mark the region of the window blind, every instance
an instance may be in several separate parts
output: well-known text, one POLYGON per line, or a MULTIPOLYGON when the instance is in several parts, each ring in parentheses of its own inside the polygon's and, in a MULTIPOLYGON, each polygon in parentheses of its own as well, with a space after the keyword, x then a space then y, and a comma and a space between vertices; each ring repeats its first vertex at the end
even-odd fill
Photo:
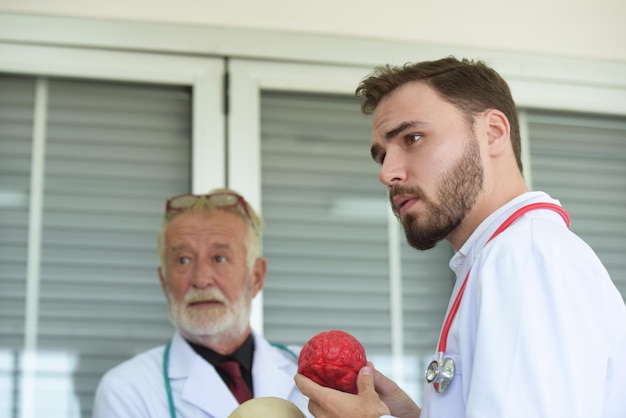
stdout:
POLYGON ((264 297, 265 331, 269 339, 291 344, 302 344, 318 332, 331 329, 342 329, 352 333, 372 350, 388 353, 390 349, 389 294, 387 275, 386 220, 384 189, 376 181, 377 169, 368 156, 369 124, 360 114, 356 100, 351 98, 264 92, 261 99, 262 212, 266 223, 264 252, 269 262, 264 297))
POLYGON ((626 261, 623 256, 626 251, 626 160, 626 118, 579 114, 530 111, 528 115, 532 169, 534 188, 545 191, 560 201, 572 218, 571 228, 591 246, 601 259, 622 295, 626 300, 626 261))
POLYGON ((425 251, 418 251, 408 246, 402 233, 402 270, 403 274, 402 283, 404 311, 403 317, 405 346, 403 364, 405 370, 404 383, 404 389, 421 405, 424 386, 424 372, 437 348, 438 340, 445 317, 446 310, 455 281, 455 275, 449 267, 449 261, 453 254, 453 249, 447 241, 440 242, 432 249, 425 251))
MULTIPOLYGON (((36 416, 90 416, 94 391, 101 376, 108 369, 139 352, 166 342, 173 335, 157 273, 156 237, 161 223, 165 199, 173 194, 190 192, 191 118, 191 93, 189 88, 53 79, 49 82, 41 254, 37 351, 39 360, 35 386, 26 395, 37 401, 34 407, 18 403, 20 396, 15 396, 15 409, 30 407, 36 416)), ((3 183, 20 183, 22 177, 27 177, 29 128, 23 127, 23 139, 2 136, 2 147, 10 149, 14 159, 20 156, 23 166, 21 176, 4 176, 17 162, 2 165, 3 183)), ((18 238, 25 225, 15 213, 10 219, 2 221, 2 226, 18 238)), ((19 268, 11 267, 13 277, 5 278, 8 262, 2 257, 3 285, 24 279, 19 268)), ((25 93, 14 89, 10 95, 13 101, 23 102, 25 93)), ((21 290, 12 284, 16 298, 15 304, 23 303, 21 290)), ((14 370, 16 392, 20 389, 21 370, 14 370)), ((3 349, 6 336, 11 335, 2 327, 3 349)), ((19 330, 21 321, 14 320, 12 326, 19 330)), ((17 340, 11 348, 20 348, 17 340)))
POLYGON ((159 262, 156 252, 156 235, 160 226, 165 199, 170 195, 190 191, 190 93, 188 89, 124 84, 90 83, 56 80, 51 83, 48 128, 42 245, 40 324, 40 349, 72 349, 81 353, 73 380, 85 415, 90 411, 90 401, 102 371, 139 352, 167 341, 172 333, 156 271, 159 262))
POLYGON ((10 362, 8 353, 22 348, 24 344, 26 276, 29 211, 29 197, 35 87, 33 79, 7 76, 1 76, 0 81, 0 288, 0 350, 6 350, 6 359, 10 362))

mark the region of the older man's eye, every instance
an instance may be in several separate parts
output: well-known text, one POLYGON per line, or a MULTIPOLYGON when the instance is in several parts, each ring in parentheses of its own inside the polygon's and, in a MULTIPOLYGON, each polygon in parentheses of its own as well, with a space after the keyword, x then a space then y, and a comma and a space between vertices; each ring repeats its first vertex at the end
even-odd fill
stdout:
POLYGON ((183 256, 182 257, 178 257, 177 261, 179 265, 180 264, 185 265, 190 263, 191 259, 189 257, 183 256))
POLYGON ((222 255, 218 255, 214 256, 214 261, 217 263, 224 263, 228 261, 227 257, 222 255))

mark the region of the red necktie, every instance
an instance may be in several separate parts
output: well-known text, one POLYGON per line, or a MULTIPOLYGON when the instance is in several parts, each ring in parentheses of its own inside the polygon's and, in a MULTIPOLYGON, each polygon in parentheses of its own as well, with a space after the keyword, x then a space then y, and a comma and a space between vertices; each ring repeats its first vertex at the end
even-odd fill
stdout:
POLYGON ((240 404, 252 398, 252 394, 241 374, 239 363, 235 360, 227 360, 225 361, 221 361, 215 366, 227 374, 229 379, 228 387, 240 404))

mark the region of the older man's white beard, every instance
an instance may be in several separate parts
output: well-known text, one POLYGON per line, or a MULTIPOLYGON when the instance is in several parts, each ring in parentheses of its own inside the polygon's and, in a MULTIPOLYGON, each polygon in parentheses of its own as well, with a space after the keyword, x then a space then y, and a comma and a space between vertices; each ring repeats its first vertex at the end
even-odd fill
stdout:
POLYGON ((191 290, 186 294, 182 306, 175 301, 168 289, 167 296, 171 321, 185 338, 198 342, 211 340, 215 343, 222 341, 228 341, 238 338, 248 330, 251 305, 252 283, 247 281, 239 297, 234 303, 230 304, 221 291, 216 288, 201 290, 191 290), (195 301, 208 301, 215 302, 214 306, 196 310, 186 308, 188 304, 195 301))

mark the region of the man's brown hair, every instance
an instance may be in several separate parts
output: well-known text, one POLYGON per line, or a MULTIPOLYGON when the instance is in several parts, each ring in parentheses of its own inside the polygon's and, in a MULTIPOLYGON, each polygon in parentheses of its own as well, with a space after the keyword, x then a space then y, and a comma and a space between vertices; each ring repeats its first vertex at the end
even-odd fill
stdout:
POLYGON ((498 73, 483 62, 465 59, 459 60, 453 57, 449 57, 438 60, 409 63, 402 66, 393 66, 387 65, 376 67, 374 72, 361 81, 355 92, 356 96, 363 99, 361 109, 364 114, 372 114, 381 100, 397 88, 407 83, 417 81, 425 82, 436 91, 438 95, 461 110, 466 116, 468 123, 472 126, 475 115, 489 109, 496 109, 504 113, 510 123, 512 148, 520 171, 522 171, 521 152, 521 142, 517 110, 508 85, 498 73))

